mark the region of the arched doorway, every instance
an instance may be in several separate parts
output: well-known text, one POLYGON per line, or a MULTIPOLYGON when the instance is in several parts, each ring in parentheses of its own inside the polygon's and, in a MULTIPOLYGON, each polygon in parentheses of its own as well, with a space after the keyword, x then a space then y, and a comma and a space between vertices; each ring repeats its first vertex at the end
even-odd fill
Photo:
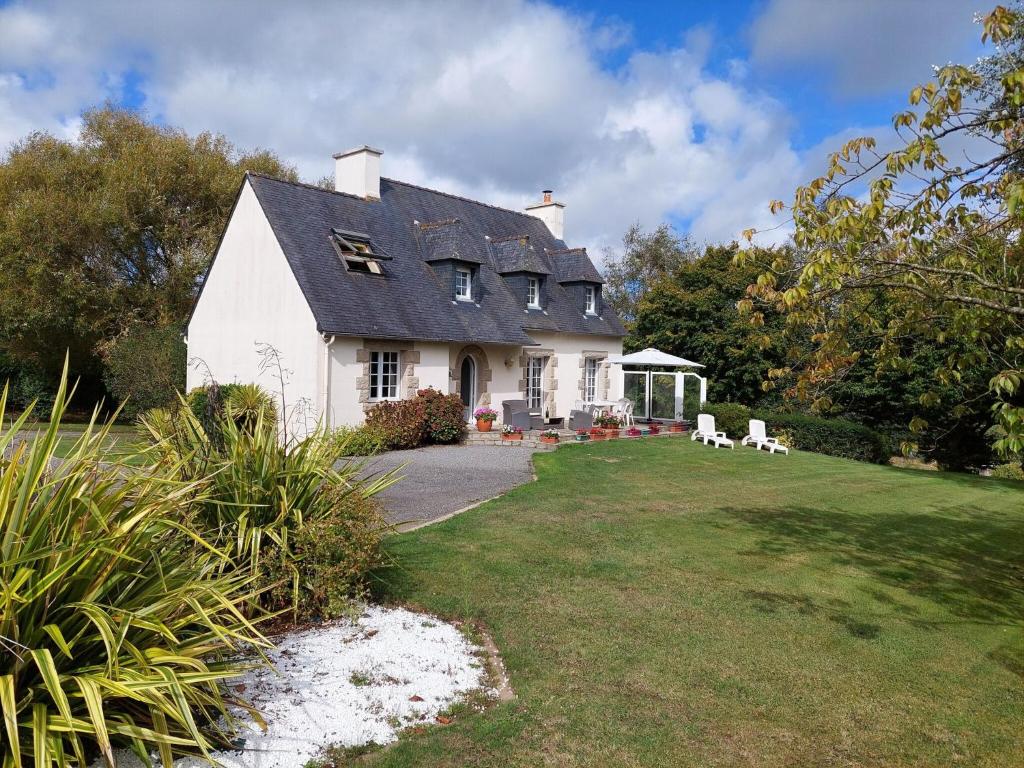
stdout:
POLYGON ((473 413, 478 397, 476 363, 474 359, 471 355, 466 355, 462 362, 460 370, 460 391, 461 397, 464 407, 464 415, 467 422, 472 419, 473 413))

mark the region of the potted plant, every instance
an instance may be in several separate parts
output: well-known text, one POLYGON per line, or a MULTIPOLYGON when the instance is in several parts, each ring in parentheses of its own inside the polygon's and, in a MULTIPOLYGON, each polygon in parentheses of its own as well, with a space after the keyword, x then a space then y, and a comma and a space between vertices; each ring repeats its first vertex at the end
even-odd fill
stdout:
POLYGON ((656 435, 660 434, 660 426, 657 424, 651 423, 648 428, 650 435, 656 435))
POLYGON ((633 438, 637 438, 642 436, 642 431, 638 428, 635 425, 626 430, 626 436, 633 438))
POLYGON ((586 429, 577 429, 575 433, 575 441, 580 442, 590 441, 590 432, 586 429))
POLYGON ((502 428, 502 441, 521 441, 523 437, 523 432, 522 428, 505 424, 502 428))
POLYGON ((487 407, 483 407, 474 411, 474 415, 476 422, 476 427, 479 432, 490 432, 492 428, 493 424, 497 417, 497 411, 487 407))
POLYGON ((619 428, 621 423, 618 417, 613 414, 605 412, 601 414, 595 419, 595 423, 599 426, 603 428, 605 438, 617 438, 619 435, 619 428))
POLYGON ((541 432, 541 443, 548 444, 558 444, 560 441, 560 435, 556 429, 549 429, 541 432))
POLYGON ((595 426, 589 430, 590 440, 605 440, 605 435, 604 430, 600 427, 595 426))
POLYGON ((669 425, 669 433, 681 433, 686 431, 686 426, 684 422, 676 421, 669 425))

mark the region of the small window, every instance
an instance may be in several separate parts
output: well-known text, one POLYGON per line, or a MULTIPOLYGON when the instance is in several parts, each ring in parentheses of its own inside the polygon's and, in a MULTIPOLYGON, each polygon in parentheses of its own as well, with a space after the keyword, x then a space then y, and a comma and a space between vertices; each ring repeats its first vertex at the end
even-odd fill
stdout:
POLYGON ((531 278, 528 279, 527 305, 531 308, 540 308, 540 282, 538 278, 531 278))
POLYGON ((593 286, 586 286, 586 293, 585 310, 587 314, 596 314, 596 297, 597 289, 593 286))
POLYGON ((374 248, 368 236, 364 234, 346 231, 335 228, 332 232, 332 241, 348 271, 379 275, 383 275, 382 261, 389 260, 389 256, 374 248))
POLYGON ((601 361, 597 358, 586 358, 585 363, 584 394, 584 400, 587 402, 593 402, 597 400, 597 388, 598 372, 601 361))
POLYGON ((399 364, 399 353, 394 351, 385 352, 373 351, 370 355, 370 400, 374 401, 385 400, 398 400, 399 364))
POLYGON ((472 277, 471 273, 468 269, 458 268, 455 271, 455 293, 456 299, 463 301, 472 301, 472 277))

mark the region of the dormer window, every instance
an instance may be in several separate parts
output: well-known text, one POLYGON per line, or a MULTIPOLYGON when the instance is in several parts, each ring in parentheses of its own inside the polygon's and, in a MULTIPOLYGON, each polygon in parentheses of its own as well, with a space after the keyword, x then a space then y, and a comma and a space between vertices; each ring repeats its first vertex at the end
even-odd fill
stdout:
POLYGON ((592 315, 596 314, 597 296, 597 288, 594 286, 586 286, 585 299, 585 313, 592 315))
POLYGON ((332 232, 332 242, 348 271, 380 275, 384 273, 380 262, 391 259, 390 257, 374 247, 368 235, 334 228, 332 232))
POLYGON ((541 309, 540 300, 540 282, 539 278, 531 277, 528 278, 527 293, 527 304, 528 308, 537 309, 541 309))
POLYGON ((455 270, 455 296, 458 301, 472 301, 472 274, 470 270, 458 266, 455 270))

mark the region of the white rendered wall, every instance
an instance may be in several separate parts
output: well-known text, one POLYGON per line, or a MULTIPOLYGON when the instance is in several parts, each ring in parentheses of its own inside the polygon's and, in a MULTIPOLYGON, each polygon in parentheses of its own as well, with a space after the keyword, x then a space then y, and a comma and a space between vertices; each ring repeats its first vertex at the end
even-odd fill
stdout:
POLYGON ((271 371, 260 372, 256 344, 272 344, 281 354, 284 367, 291 370, 285 393, 291 425, 316 420, 324 344, 316 329, 316 322, 251 186, 246 182, 231 218, 187 331, 189 365, 186 382, 189 389, 204 384, 210 375, 219 383, 256 383, 276 394, 280 388, 277 379, 271 371), (302 403, 310 405, 311 414, 298 413, 302 403))
MULTIPOLYGON (((584 368, 580 366, 580 359, 584 352, 606 352, 608 356, 622 355, 622 338, 610 337, 530 332, 531 337, 535 339, 541 348, 554 350, 554 357, 558 359, 555 374, 557 385, 555 400, 555 416, 567 419, 575 402, 580 398, 579 383, 584 373, 584 368)), ((614 400, 622 397, 621 383, 612 370, 609 381, 608 399, 614 400)))

